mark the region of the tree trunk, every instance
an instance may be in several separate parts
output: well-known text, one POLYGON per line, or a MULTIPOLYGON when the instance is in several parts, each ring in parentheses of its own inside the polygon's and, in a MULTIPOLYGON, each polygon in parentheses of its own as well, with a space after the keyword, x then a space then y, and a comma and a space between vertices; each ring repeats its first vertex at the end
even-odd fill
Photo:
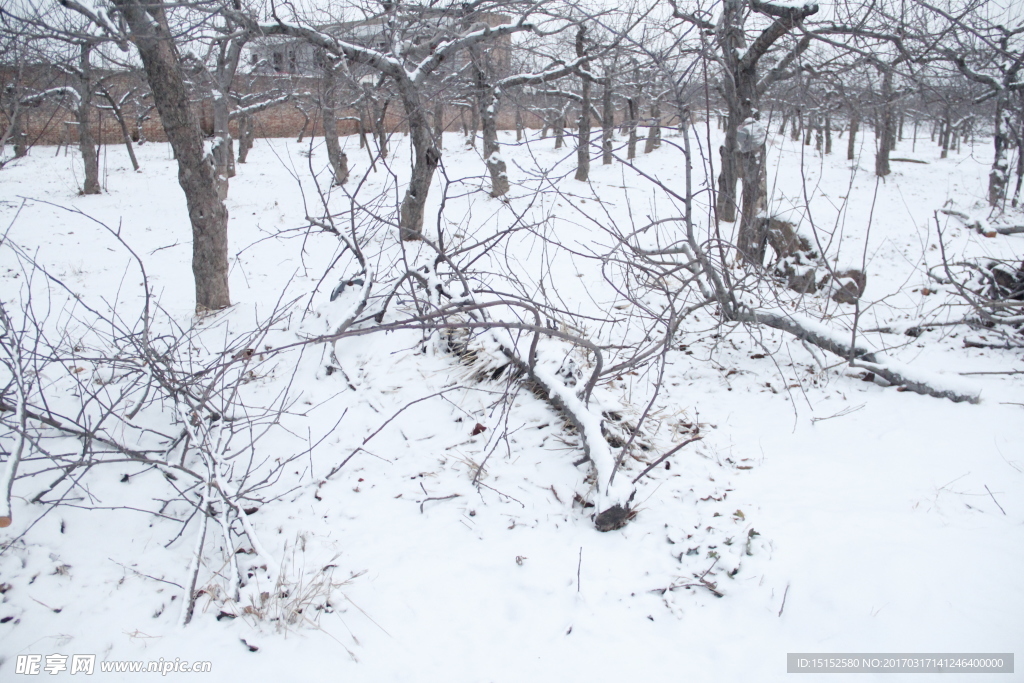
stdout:
POLYGON ((237 159, 238 163, 246 163, 248 154, 254 145, 255 135, 255 120, 253 116, 247 115, 243 115, 239 120, 238 124, 239 134, 238 157, 237 159))
POLYGON ((606 75, 607 81, 604 86, 602 101, 602 165, 611 165, 613 158, 614 111, 612 104, 612 77, 610 71, 606 75))
POLYGON ((629 119, 627 159, 631 160, 636 157, 638 117, 638 103, 636 98, 630 98, 627 102, 629 119))
POLYGON ((757 85, 751 81, 752 74, 742 71, 728 80, 730 85, 726 90, 727 117, 724 144, 720 147, 721 169, 718 180, 718 193, 717 212, 719 220, 727 222, 735 222, 737 217, 737 185, 739 174, 743 171, 738 152, 737 133, 739 128, 751 114, 751 88, 757 85))
POLYGON ((124 111, 115 98, 104 88, 101 92, 102 96, 107 100, 110 105, 110 109, 120 127, 122 133, 122 137, 130 159, 134 171, 139 171, 140 167, 135 153, 130 130, 124 111))
MULTIPOLYGON (((588 75, 581 73, 581 111, 578 121, 577 144, 577 167, 575 175, 575 179, 579 181, 588 181, 590 165, 590 141, 591 119, 590 115, 591 103, 591 81, 588 75)), ((586 53, 585 46, 586 27, 580 24, 575 39, 575 50, 578 58, 583 58, 586 53)), ((580 63, 581 69, 586 70, 590 63, 584 60, 580 63)))
POLYGON ((578 123, 577 158, 577 167, 575 175, 575 179, 579 181, 588 181, 590 166, 590 149, 591 117, 590 113, 591 105, 591 84, 589 78, 583 77, 581 92, 582 97, 581 110, 578 123))
POLYGON ((766 172, 764 160, 765 151, 763 145, 754 152, 744 152, 739 155, 743 168, 741 222, 738 239, 737 248, 744 260, 748 263, 759 266, 763 263, 766 250, 768 222, 767 218, 762 216, 767 192, 766 181, 766 172))
POLYGON ((220 89, 219 85, 215 85, 212 100, 214 139, 212 150, 218 181, 219 190, 223 199, 227 197, 228 187, 228 180, 235 175, 233 140, 230 131, 230 110, 228 94, 224 89, 220 89))
POLYGON ((121 109, 114 104, 112 111, 118 123, 122 133, 124 143, 134 170, 136 172, 141 170, 133 147, 130 130, 121 109))
POLYGON ((496 121, 499 101, 493 89, 488 87, 480 96, 480 115, 484 157, 491 181, 491 197, 503 197, 509 190, 509 184, 506 165, 500 154, 500 147, 497 136, 496 121))
POLYGON ((479 112, 477 108, 472 108, 470 119, 470 130, 468 134, 468 141, 471 148, 475 149, 477 142, 477 136, 480 126, 479 112))
POLYGON ((831 113, 827 112, 824 119, 825 147, 825 154, 829 156, 832 152, 832 130, 831 113))
POLYGON ((860 122, 860 112, 856 108, 851 112, 849 134, 847 148, 847 160, 854 160, 855 156, 855 144, 860 122))
POLYGON ((1016 183, 1011 207, 1016 208, 1018 205, 1021 193, 1022 185, 1024 182, 1024 135, 1019 135, 1017 141, 1016 183))
POLYGON ((372 126, 372 134, 378 145, 378 154, 381 159, 385 159, 388 154, 386 124, 386 113, 390 100, 385 100, 382 107, 373 95, 371 83, 363 83, 363 95, 365 102, 366 117, 372 126))
POLYGON ((564 137, 566 121, 565 110, 564 108, 557 116, 553 125, 554 129, 554 149, 560 149, 564 144, 564 137))
POLYGON ((179 182, 185 194, 193 233, 193 252, 192 265, 195 283, 197 312, 220 309, 230 305, 228 281, 227 236, 228 212, 218 193, 216 173, 213 162, 204 152, 204 142, 198 119, 190 104, 189 91, 177 57, 177 51, 160 7, 143 6, 140 0, 113 0, 124 16, 140 54, 159 114, 179 167, 179 182), (158 23, 153 22, 150 12, 156 12, 158 23))
POLYGON ((359 113, 360 117, 359 126, 359 134, 360 148, 368 148, 367 134, 371 127, 369 121, 368 105, 364 104, 364 106, 360 108, 359 113))
POLYGON ((99 179, 99 157, 92 129, 92 99, 93 91, 91 79, 92 75, 90 56, 92 46, 87 43, 82 45, 80 56, 80 77, 78 81, 78 87, 79 99, 77 112, 79 144, 84 164, 84 180, 82 194, 88 195, 101 193, 101 187, 99 179))
POLYGON ((340 186, 347 182, 349 173, 347 156, 341 149, 338 138, 336 111, 337 88, 335 75, 333 69, 326 67, 324 74, 324 88, 322 110, 322 120, 328 157, 334 175, 333 184, 340 186))
POLYGON ((649 154, 661 146, 660 113, 660 101, 656 99, 651 102, 650 109, 650 123, 647 137, 645 143, 644 153, 649 154))
POLYGON ((492 197, 501 197, 508 193, 509 187, 506 165, 501 156, 497 133, 497 120, 499 105, 499 100, 496 90, 488 82, 490 66, 487 54, 471 49, 471 62, 476 88, 476 96, 483 141, 483 156, 490 176, 492 197))
POLYGON ((525 126, 522 114, 522 110, 517 106, 515 114, 516 142, 519 142, 523 140, 525 136, 525 126))
POLYGON ((435 105, 433 117, 434 119, 434 124, 436 144, 439 150, 443 148, 444 118, 444 102, 439 98, 435 105))
POLYGON ((25 122, 28 115, 22 107, 15 103, 15 111, 13 118, 11 136, 15 158, 24 158, 28 153, 28 137, 25 131, 26 127, 25 122))
POLYGON ((887 176, 891 171, 889 159, 893 146, 894 134, 894 116, 892 104, 892 68, 887 68, 884 72, 882 83, 882 95, 883 101, 879 117, 879 127, 876 133, 877 143, 875 170, 876 175, 880 177, 887 176))
POLYGON ((1009 146, 1008 132, 1013 128, 1008 104, 1005 94, 1000 93, 996 101, 996 111, 994 140, 995 154, 989 177, 989 205, 997 208, 1005 198, 1009 177, 1007 150, 1009 146))
POLYGON ((296 142, 301 144, 308 129, 310 120, 309 116, 303 107, 296 103, 296 107, 303 116, 303 124, 297 137, 296 142))
POLYGON ((134 138, 140 146, 144 145, 147 141, 144 123, 150 118, 149 114, 156 105, 150 105, 140 111, 137 103, 136 107, 135 124, 135 136, 134 138))
POLYGON ((440 152, 436 147, 426 109, 414 84, 398 82, 398 85, 406 111, 413 151, 413 166, 411 179, 401 205, 399 229, 401 240, 418 240, 422 238, 425 205, 433 175, 440 160, 440 152))

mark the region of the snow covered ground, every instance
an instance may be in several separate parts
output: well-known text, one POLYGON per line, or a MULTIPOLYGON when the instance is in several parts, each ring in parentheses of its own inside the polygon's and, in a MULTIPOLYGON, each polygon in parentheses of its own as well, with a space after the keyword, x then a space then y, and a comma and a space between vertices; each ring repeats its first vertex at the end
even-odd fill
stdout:
MULTIPOLYGON (((689 437, 703 436, 638 483, 635 518, 621 530, 601 534, 575 497, 591 498, 588 468, 563 420, 528 390, 486 380, 413 330, 343 339, 336 345, 338 372, 324 344, 276 357, 247 388, 250 402, 271 401, 288 384, 295 403, 260 449, 269 458, 298 455, 271 490, 276 498, 248 517, 304 611, 297 624, 271 620, 289 599, 246 607, 223 601, 223 555, 207 552, 195 620, 179 627, 183 590, 197 532, 194 523, 177 537, 186 508, 150 515, 166 485, 159 473, 111 465, 93 470, 66 506, 30 504, 37 490, 15 489, 14 525, 0 531, 0 679, 14 682, 17 655, 96 654, 99 661, 211 661, 207 681, 768 681, 785 679, 788 652, 1015 652, 1024 640, 1024 374, 973 374, 1024 370, 1020 352, 964 347, 965 327, 938 328, 917 336, 867 331, 867 342, 917 370, 971 384, 981 395, 980 404, 954 403, 861 381, 864 372, 812 353, 795 339, 767 329, 722 328, 703 310, 683 323, 646 431, 654 458, 689 437), (326 474, 356 452, 329 480, 326 474)), ((935 212, 945 207, 981 216, 991 143, 980 140, 945 159, 924 135, 894 152, 928 164, 900 162, 883 182, 873 176, 873 138, 865 136, 857 163, 845 162, 845 138, 827 158, 789 139, 771 138, 769 157, 772 213, 818 227, 839 267, 866 263, 868 282, 860 329, 905 329, 930 316, 959 314, 925 271, 940 262, 935 212)), ((185 207, 167 146, 147 143, 136 175, 117 146, 104 151, 105 195, 77 196, 78 158, 42 147, 0 172, 0 223, 15 242, 90 306, 131 314, 142 301, 142 280, 124 247, 90 216, 114 229, 144 261, 154 295, 175 323, 192 325, 191 242, 185 207)), ((443 224, 452 243, 504 229, 520 214, 537 221, 486 256, 481 272, 516 272, 525 291, 545 284, 570 312, 597 317, 629 313, 593 254, 611 247, 608 225, 625 231, 673 213, 668 196, 624 165, 593 166, 590 184, 571 180, 572 151, 553 150, 551 139, 514 147, 511 134, 501 133, 514 191, 509 202, 487 198, 482 158, 454 135, 447 136, 443 169, 449 183, 443 224)), ((320 281, 338 251, 335 237, 305 233, 305 216, 321 213, 310 170, 323 171, 325 150, 286 140, 259 140, 229 189, 232 309, 201 321, 197 361, 216 357, 227 340, 267 318, 277 301, 298 300, 265 341, 278 346, 330 330, 345 300, 327 301, 347 262, 320 281)), ((67 293, 36 275, 32 283, 8 243, 0 249, 0 300, 14 306, 33 288, 35 302, 73 330, 67 293)), ((985 237, 940 214, 947 253, 1021 258, 1024 236, 985 237)), ((623 373, 597 389, 600 404, 636 419, 651 395, 652 373, 623 373)), ((369 174, 356 195, 359 201, 396 203, 409 148, 396 136, 388 167, 369 174)), ((414 244, 399 256, 395 235, 371 221, 362 227, 377 272, 432 258, 414 244)), ((669 135, 661 149, 636 161, 643 173, 681 189, 680 138, 669 135)), ((847 325, 849 311, 825 299, 808 303, 827 324, 847 325)), ((366 152, 345 140, 356 181, 367 169, 366 152)), ((243 554, 258 595, 268 570, 243 554)), ((942 677, 946 680, 1021 680, 1019 673, 942 677)), ((717 133, 698 126, 701 149, 718 149, 717 133)), ((608 339, 621 328, 596 322, 586 332, 608 339)), ((98 680, 137 680, 141 674, 99 673, 98 680)), ((327 201, 340 212, 349 201, 337 190, 327 201)), ((436 217, 442 194, 436 185, 427 214, 436 217)))

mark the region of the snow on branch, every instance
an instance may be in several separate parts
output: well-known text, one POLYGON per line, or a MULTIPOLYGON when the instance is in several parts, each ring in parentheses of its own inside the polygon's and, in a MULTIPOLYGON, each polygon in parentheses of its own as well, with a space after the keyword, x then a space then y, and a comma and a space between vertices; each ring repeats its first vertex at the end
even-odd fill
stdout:
POLYGON ((761 324, 790 333, 799 339, 848 360, 852 366, 867 369, 892 384, 920 394, 961 402, 978 403, 980 391, 972 384, 958 378, 936 373, 930 373, 901 364, 877 352, 855 345, 847 338, 825 325, 801 315, 790 312, 763 310, 742 309, 736 312, 737 321, 761 324))
POLYGON ((282 95, 258 102, 236 109, 230 113, 229 118, 232 120, 254 114, 280 104, 287 102, 293 97, 287 93, 282 95))
POLYGON ((128 50, 128 41, 123 33, 111 19, 105 8, 94 6, 90 0, 57 0, 61 5, 84 16, 112 37, 117 43, 121 50, 128 50))

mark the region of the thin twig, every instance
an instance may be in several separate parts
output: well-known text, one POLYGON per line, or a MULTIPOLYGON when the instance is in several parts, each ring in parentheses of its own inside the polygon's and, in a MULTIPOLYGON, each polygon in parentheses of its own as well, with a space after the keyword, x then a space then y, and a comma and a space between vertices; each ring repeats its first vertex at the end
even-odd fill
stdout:
POLYGON ((987 485, 985 485, 986 490, 997 506, 1005 516, 1007 514, 995 498, 993 494, 987 485))
POLYGON ((439 501, 451 499, 462 496, 458 493, 442 497, 429 497, 420 502, 420 512, 423 513, 424 511, 424 504, 429 501, 439 501))
POLYGON ((787 582, 786 590, 785 588, 784 594, 778 615, 781 618, 785 605, 786 599, 788 595, 788 591, 790 586, 787 582))
POLYGON ((649 472, 685 446, 695 441, 699 441, 703 439, 702 435, 690 439, 678 445, 666 453, 651 464, 639 475, 633 479, 632 483, 635 484, 649 472))
POLYGON ((581 589, 580 577, 581 575, 582 553, 583 547, 582 549, 582 545, 579 550, 579 556, 577 572, 577 592, 579 593, 581 589))

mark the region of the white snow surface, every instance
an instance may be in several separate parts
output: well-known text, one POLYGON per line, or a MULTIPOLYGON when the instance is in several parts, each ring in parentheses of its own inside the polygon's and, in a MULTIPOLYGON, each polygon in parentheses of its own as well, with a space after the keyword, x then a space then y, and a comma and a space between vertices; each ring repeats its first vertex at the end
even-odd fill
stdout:
MULTIPOLYGON (((637 483, 636 518, 621 530, 600 534, 580 500, 598 503, 591 466, 571 464, 581 456, 579 440, 541 398, 504 380, 472 379, 473 370, 412 330, 343 339, 334 346, 342 371, 327 372, 331 350, 321 345, 279 356, 244 389, 248 405, 269 404, 287 385, 298 400, 260 447, 268 459, 300 454, 249 521, 278 567, 262 569, 256 553, 235 556, 252 574, 240 605, 225 601, 224 560, 213 540, 201 570, 196 614, 190 626, 179 626, 180 604, 198 532, 183 506, 150 515, 169 488, 160 473, 112 465, 92 470, 61 507, 29 503, 41 481, 15 482, 14 523, 0 533, 0 680, 13 680, 17 655, 94 653, 100 661, 209 660, 210 675, 170 674, 160 680, 255 681, 783 681, 788 652, 1015 652, 1024 640, 1024 374, 976 374, 970 380, 986 399, 981 405, 959 404, 859 381, 862 373, 775 330, 721 329, 708 311, 699 311, 680 327, 644 437, 651 451, 636 448, 615 480, 624 484, 673 445, 702 436, 637 483), (244 613, 274 573, 311 597, 305 621, 287 626, 244 613), (494 402, 505 390, 516 392, 505 411, 494 402), (698 585, 703 575, 723 597, 698 585), (329 481, 326 473, 356 453, 329 481)), ((932 211, 983 202, 992 140, 981 139, 945 160, 927 135, 896 150, 930 163, 900 164, 879 188, 869 237, 867 219, 876 189, 870 133, 852 163, 777 136, 768 120, 770 213, 822 229, 838 263, 867 261, 868 283, 858 327, 871 347, 927 378, 1024 370, 1020 352, 963 347, 967 329, 948 325, 914 337, 886 332, 949 315, 949 291, 928 280, 927 269, 939 262, 932 211), (809 208, 799 183, 801 165, 812 190, 809 208)), ((115 238, 71 207, 116 228, 145 262, 154 295, 177 325, 193 325, 190 226, 168 146, 149 143, 137 149, 143 169, 135 174, 120 146, 104 150, 106 193, 79 197, 80 157, 40 147, 0 171, 0 301, 14 307, 30 288, 57 321, 74 326, 68 294, 25 271, 9 245, 17 242, 84 302, 129 316, 141 306, 142 278, 115 238)), ((506 228, 523 212, 548 214, 475 267, 495 274, 514 267, 523 282, 557 288, 562 307, 581 314, 586 333, 606 345, 639 341, 601 262, 581 257, 616 244, 589 219, 618 222, 626 233, 679 210, 651 185, 620 165, 592 166, 589 185, 566 179, 566 194, 533 197, 531 185, 570 175, 574 155, 534 136, 522 147, 500 132, 513 189, 507 203, 488 198, 485 163, 454 136, 444 144, 448 192, 444 242, 453 247, 506 228), (541 232, 567 247, 546 270, 541 232)), ((351 312, 351 302, 327 306, 333 284, 359 270, 346 255, 316 288, 339 252, 336 238, 299 232, 312 190, 311 168, 329 188, 327 154, 319 141, 258 140, 229 188, 232 308, 202 321, 197 360, 216 359, 226 340, 265 319, 277 301, 299 300, 267 337, 267 345, 294 344, 307 328, 322 332, 351 312)), ((371 272, 381 277, 400 265, 433 262, 433 252, 379 227, 359 226, 371 272)), ((655 373, 642 369, 602 381, 593 404, 635 420, 651 396, 655 373)), ((985 237, 950 220, 943 232, 951 256, 1021 257, 1024 236, 985 237)), ((806 296, 801 320, 848 344, 852 307, 806 296)), ((636 165, 679 190, 683 155, 666 144, 636 165)), ((387 172, 371 173, 359 195, 401 196, 387 172)), ((639 235, 645 249, 671 242, 678 224, 664 224, 665 233, 639 235)), ((943 675, 942 681, 1017 681, 1019 675, 943 675)), ((502 359, 489 334, 477 346, 489 369, 502 359)), ((545 339, 544 358, 569 357, 571 345, 545 339)), ((82 363, 82 376, 114 382, 106 367, 82 363)), ((136 681, 146 675, 96 673, 97 681, 136 681)), ((425 213, 436 218, 442 195, 435 184, 425 213)), ((353 178, 367 172, 365 156, 351 154, 353 178)), ((782 292, 778 307, 790 313, 799 297, 782 292)), ((405 159, 407 141, 395 137, 393 159, 405 159)), ((343 216, 347 198, 336 192, 328 201, 343 216)), ((492 319, 522 313, 489 308, 492 319)), ((386 321, 409 303, 400 295, 386 321)))

